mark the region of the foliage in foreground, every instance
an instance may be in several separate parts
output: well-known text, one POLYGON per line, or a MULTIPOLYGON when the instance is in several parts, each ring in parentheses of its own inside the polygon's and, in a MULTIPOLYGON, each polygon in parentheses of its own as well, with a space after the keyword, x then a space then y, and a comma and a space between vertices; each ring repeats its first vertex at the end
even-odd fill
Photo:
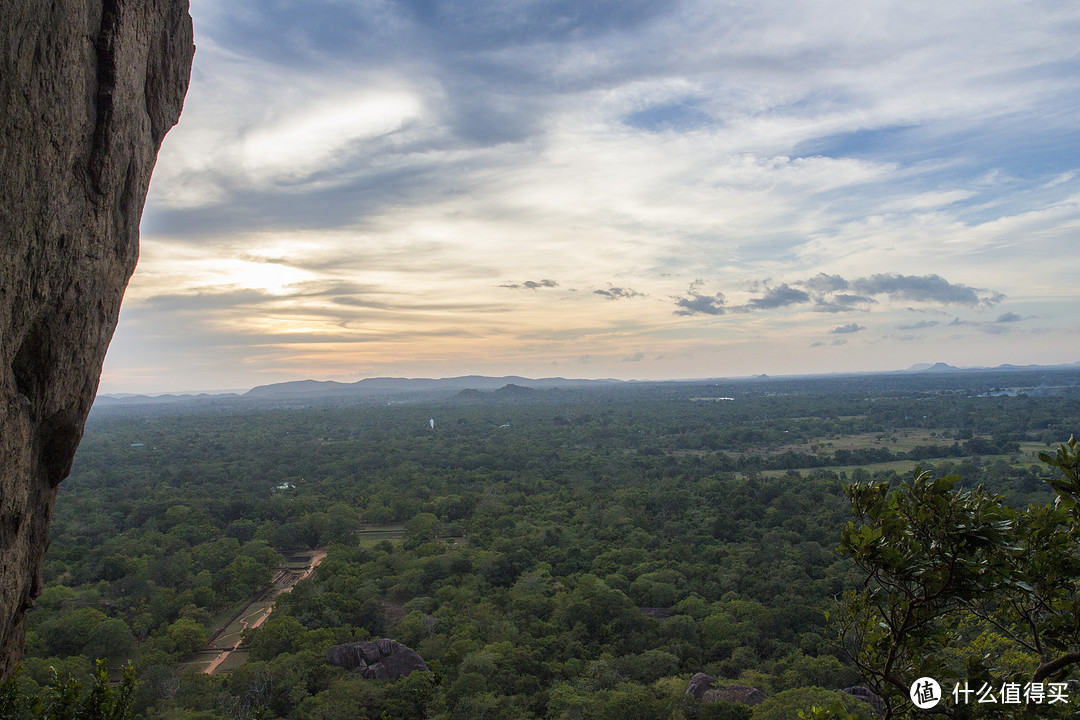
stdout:
POLYGON ((134 668, 130 665, 125 667, 120 682, 114 686, 110 682, 105 662, 99 660, 87 683, 68 675, 56 673, 52 682, 42 693, 28 692, 21 688, 17 675, 0 684, 0 720, 127 720, 131 715, 136 680, 134 668))
POLYGON ((1040 459, 1059 474, 1047 480, 1058 496, 1055 503, 1016 511, 982 486, 970 491, 954 491, 959 476, 935 478, 917 469, 913 479, 893 490, 884 482, 853 483, 845 488, 860 524, 849 523, 842 534, 842 547, 865 575, 864 589, 848 591, 841 606, 842 642, 872 688, 887 701, 886 718, 911 716, 918 712, 908 698, 910 683, 924 676, 940 680, 945 697, 939 711, 950 717, 1004 717, 1032 712, 1019 702, 978 703, 959 694, 950 698, 951 688, 1003 688, 1007 683, 1026 692, 1042 688, 1045 698, 1037 709, 1041 718, 1065 712, 1065 703, 1048 703, 1052 683, 1060 690, 1080 659, 1080 443, 1072 438, 1052 455, 1040 452, 1040 459))

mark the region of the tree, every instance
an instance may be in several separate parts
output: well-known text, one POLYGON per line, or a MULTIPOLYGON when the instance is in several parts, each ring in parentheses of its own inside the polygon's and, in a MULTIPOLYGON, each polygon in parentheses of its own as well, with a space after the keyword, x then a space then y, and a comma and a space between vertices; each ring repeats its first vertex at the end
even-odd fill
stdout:
POLYGON ((190 656, 204 647, 208 638, 208 634, 205 628, 193 619, 182 616, 168 627, 167 634, 174 645, 178 654, 182 657, 190 656))
POLYGON ((410 519, 405 525, 403 547, 407 549, 414 549, 421 544, 435 539, 440 525, 438 518, 432 513, 419 513, 410 519))
POLYGON ((256 629, 247 631, 250 635, 250 639, 244 637, 250 649, 252 659, 268 661, 282 654, 296 652, 299 648, 300 639, 304 632, 304 627, 296 618, 280 613, 273 613, 262 626, 256 629))
MULTIPOLYGON (((982 486, 972 491, 954 491, 959 476, 936 479, 917 469, 913 478, 892 492, 888 483, 856 482, 845 488, 858 523, 850 522, 842 533, 841 546, 866 578, 862 590, 847 592, 841 605, 841 636, 845 648, 874 690, 886 700, 886 719, 917 712, 907 699, 910 683, 923 676, 954 681, 966 687, 1001 687, 1004 682, 1041 683, 1058 679, 1080 662, 1080 445, 1072 437, 1053 456, 1040 452, 1040 459, 1060 474, 1047 480, 1058 496, 1055 504, 1016 511, 982 486), (995 652, 975 652, 975 647, 995 646, 995 652), (1015 675, 1021 667, 1026 677, 1015 675)), ((978 717, 987 708, 955 702, 938 706, 945 715, 978 717)), ((991 706, 993 717, 1004 717, 1009 707, 991 706)), ((1052 716, 1054 708, 1043 707, 1039 713, 1052 716)))
POLYGON ((813 713, 815 708, 821 708, 831 712, 833 717, 852 718, 859 720, 870 720, 875 716, 869 704, 848 694, 831 691, 821 687, 810 686, 786 690, 770 697, 753 709, 752 720, 792 720, 801 714, 813 713))
POLYGON ((68 675, 55 675, 47 691, 42 694, 20 692, 16 676, 0 683, 0 718, 7 720, 31 720, 37 718, 48 718, 52 720, 126 720, 130 718, 136 682, 134 669, 131 665, 125 666, 121 681, 115 687, 110 683, 106 663, 99 659, 87 684, 68 675))

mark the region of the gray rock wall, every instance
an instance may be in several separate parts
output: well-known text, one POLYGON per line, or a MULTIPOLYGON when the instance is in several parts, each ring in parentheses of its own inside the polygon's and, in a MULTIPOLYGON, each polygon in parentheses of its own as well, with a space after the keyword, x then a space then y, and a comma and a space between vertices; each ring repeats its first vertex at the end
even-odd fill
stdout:
POLYGON ((24 635, 23 617, 39 591, 42 558, 48 543, 48 525, 58 484, 66 477, 96 390, 105 352, 114 330, 124 289, 138 259, 138 225, 160 142, 179 117, 187 87, 194 48, 188 0, 4 0, 0 14, 0 336, 0 678, 7 676, 21 653, 24 635))

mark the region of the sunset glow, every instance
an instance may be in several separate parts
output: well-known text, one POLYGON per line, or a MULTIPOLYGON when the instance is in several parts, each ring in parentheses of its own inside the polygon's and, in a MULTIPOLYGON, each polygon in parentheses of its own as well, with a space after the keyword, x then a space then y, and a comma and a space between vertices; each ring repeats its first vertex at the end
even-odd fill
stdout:
POLYGON ((142 255, 105 368, 101 392, 145 392, 248 387, 281 380, 478 374, 656 379, 899 369, 936 360, 964 366, 1077 362, 1079 290, 1073 261, 1080 232, 1080 61, 1075 40, 1080 10, 1074 3, 880 3, 855 13, 843 3, 523 4, 512 13, 467 3, 440 10, 421 5, 305 2, 303 14, 252 0, 227 3, 192 1, 198 50, 184 115, 163 146, 144 217, 142 255))

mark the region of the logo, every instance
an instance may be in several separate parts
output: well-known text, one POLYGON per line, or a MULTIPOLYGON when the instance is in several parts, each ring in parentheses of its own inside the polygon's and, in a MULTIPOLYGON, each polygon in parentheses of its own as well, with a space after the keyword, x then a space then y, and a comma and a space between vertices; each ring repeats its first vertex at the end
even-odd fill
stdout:
POLYGON ((941 689, 939 683, 931 677, 921 677, 912 684, 909 691, 909 695, 912 702, 915 706, 921 709, 929 709, 934 707, 939 703, 942 698, 941 689))

